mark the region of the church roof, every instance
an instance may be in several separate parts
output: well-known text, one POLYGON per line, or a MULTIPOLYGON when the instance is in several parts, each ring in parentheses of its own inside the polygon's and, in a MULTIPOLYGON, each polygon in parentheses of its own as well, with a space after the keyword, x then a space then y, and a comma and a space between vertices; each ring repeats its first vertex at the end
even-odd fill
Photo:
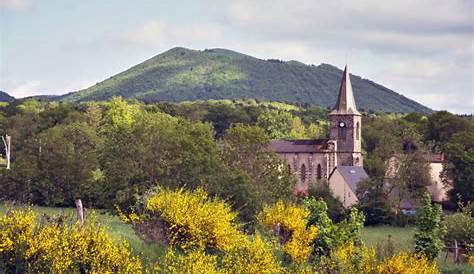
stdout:
POLYGON ((369 178, 366 172, 363 167, 359 166, 337 166, 331 175, 336 171, 340 173, 346 183, 350 188, 353 192, 355 194, 356 192, 358 183, 369 178))
POLYGON ((335 106, 334 110, 332 110, 330 114, 350 114, 361 115, 357 110, 354 97, 351 83, 350 79, 350 75, 348 71, 347 65, 346 64, 340 86, 338 98, 335 106))
POLYGON ((310 140, 272 140, 269 145, 269 149, 277 153, 311 153, 320 152, 328 148, 328 139, 312 139, 310 140))

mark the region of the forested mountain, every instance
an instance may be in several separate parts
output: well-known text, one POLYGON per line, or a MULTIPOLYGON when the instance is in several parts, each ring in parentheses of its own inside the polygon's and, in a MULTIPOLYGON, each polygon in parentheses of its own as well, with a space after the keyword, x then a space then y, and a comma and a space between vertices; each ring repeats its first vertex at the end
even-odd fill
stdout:
POLYGON ((0 90, 0 102, 9 102, 15 99, 13 98, 15 97, 10 96, 9 94, 0 90))
MULTIPOLYGON (((252 98, 266 100, 309 104, 327 107, 332 107, 335 103, 342 74, 341 70, 329 64, 313 65, 308 65, 295 61, 263 60, 225 49, 209 49, 202 51, 179 48, 173 48, 125 71, 109 78, 89 88, 62 96, 60 100, 75 102, 85 101, 104 100, 114 96, 121 96, 125 98, 136 98, 147 102, 162 101, 175 101, 235 98, 252 98)), ((353 74, 351 78, 358 107, 362 110, 371 111, 398 112, 430 112, 430 109, 387 88, 353 74)))

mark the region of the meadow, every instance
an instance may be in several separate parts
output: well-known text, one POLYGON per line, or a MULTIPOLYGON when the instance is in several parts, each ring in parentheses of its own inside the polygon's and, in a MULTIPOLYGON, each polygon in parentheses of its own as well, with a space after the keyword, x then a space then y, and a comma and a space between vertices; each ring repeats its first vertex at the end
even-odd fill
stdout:
MULTIPOLYGON (((115 241, 127 241, 134 254, 140 256, 142 260, 145 264, 151 264, 159 260, 166 252, 166 247, 155 243, 145 241, 138 236, 130 225, 121 221, 119 217, 104 210, 88 210, 85 215, 96 215, 100 224, 106 227, 109 233, 115 241)), ((405 250, 411 250, 413 246, 413 236, 415 232, 415 228, 410 226, 405 227, 385 226, 366 226, 362 231, 362 241, 369 247, 386 246, 389 235, 395 252, 405 250)), ((445 262, 444 258, 445 254, 444 251, 437 260, 442 273, 463 274, 474 273, 474 268, 466 264, 456 265, 451 262, 449 257, 445 262)), ((41 217, 43 215, 53 216, 58 215, 64 215, 72 218, 76 218, 76 213, 74 208, 41 207, 33 206, 33 210, 41 217)), ((0 203, 0 216, 6 213, 8 209, 13 206, 0 203)))

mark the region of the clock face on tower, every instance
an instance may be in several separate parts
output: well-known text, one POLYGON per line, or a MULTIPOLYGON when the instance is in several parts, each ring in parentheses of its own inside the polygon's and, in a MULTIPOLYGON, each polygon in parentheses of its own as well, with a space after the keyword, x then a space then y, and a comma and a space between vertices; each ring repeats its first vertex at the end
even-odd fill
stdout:
POLYGON ((346 124, 345 123, 341 121, 340 123, 339 121, 339 127, 342 128, 346 126, 346 124))

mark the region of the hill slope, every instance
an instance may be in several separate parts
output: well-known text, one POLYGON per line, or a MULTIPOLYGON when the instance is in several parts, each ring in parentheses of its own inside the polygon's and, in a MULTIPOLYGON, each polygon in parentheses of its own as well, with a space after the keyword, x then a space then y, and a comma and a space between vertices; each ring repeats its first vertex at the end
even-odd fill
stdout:
MULTIPOLYGON (((104 100, 114 96, 121 96, 127 98, 136 98, 147 102, 160 101, 178 101, 203 99, 250 98, 297 103, 307 103, 316 105, 332 107, 335 103, 342 74, 342 70, 327 64, 322 64, 318 66, 308 65, 295 61, 284 62, 277 60, 263 60, 228 50, 222 49, 215 49, 200 51, 183 48, 173 48, 89 88, 62 96, 59 100, 78 102, 83 101, 104 100)), ((389 89, 353 74, 351 78, 358 108, 367 110, 397 112, 430 112, 430 109, 389 89)))
POLYGON ((9 102, 14 100, 14 97, 11 96, 7 93, 0 90, 0 102, 9 102))

